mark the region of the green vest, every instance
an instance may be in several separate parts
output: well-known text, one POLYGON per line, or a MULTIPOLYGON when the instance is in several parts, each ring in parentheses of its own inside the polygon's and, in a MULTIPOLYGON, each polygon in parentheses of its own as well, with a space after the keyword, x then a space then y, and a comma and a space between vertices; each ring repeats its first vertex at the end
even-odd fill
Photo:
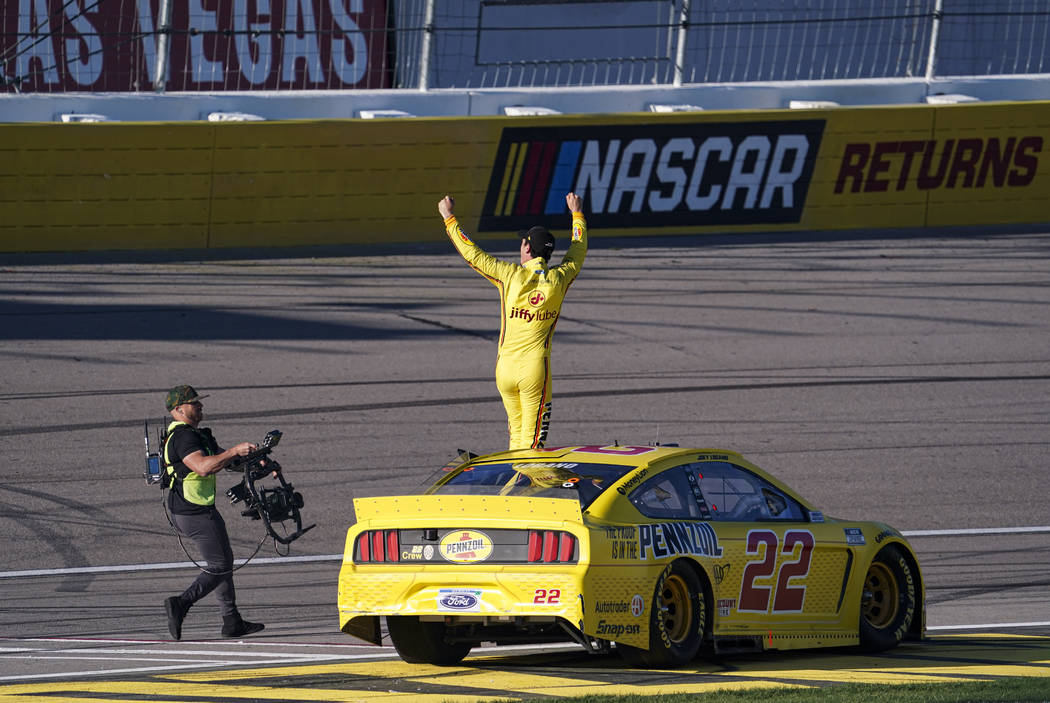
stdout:
MULTIPOLYGON (((168 427, 164 450, 164 462, 171 479, 172 490, 180 485, 183 498, 190 503, 203 506, 209 506, 214 505, 215 500, 216 480, 214 474, 204 477, 187 468, 188 472, 186 476, 180 478, 175 471, 174 466, 168 455, 168 446, 176 428, 183 426, 197 432, 196 428, 182 422, 173 421, 168 427)), ((205 455, 213 455, 214 451, 207 441, 203 441, 203 451, 205 455)))

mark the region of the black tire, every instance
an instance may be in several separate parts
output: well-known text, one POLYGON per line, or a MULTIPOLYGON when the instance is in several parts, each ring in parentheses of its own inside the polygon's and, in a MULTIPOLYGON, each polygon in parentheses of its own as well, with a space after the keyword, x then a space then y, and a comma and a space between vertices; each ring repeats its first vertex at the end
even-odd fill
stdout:
POLYGON ((909 631, 917 611, 917 585, 915 576, 904 551, 895 545, 889 545, 878 552, 867 572, 861 592, 859 634, 861 648, 869 652, 881 652, 895 647, 909 631))
POLYGON ((657 582, 652 601, 649 621, 650 641, 648 650, 618 643, 617 648, 626 663, 632 666, 646 668, 673 668, 683 666, 695 658, 703 642, 710 618, 703 587, 697 573, 682 561, 675 561, 664 571, 657 582))
POLYGON ((416 616, 387 616, 387 627, 392 642, 400 657, 407 663, 424 663, 442 666, 457 665, 471 650, 471 643, 449 643, 445 641, 446 628, 443 622, 423 622, 416 616))

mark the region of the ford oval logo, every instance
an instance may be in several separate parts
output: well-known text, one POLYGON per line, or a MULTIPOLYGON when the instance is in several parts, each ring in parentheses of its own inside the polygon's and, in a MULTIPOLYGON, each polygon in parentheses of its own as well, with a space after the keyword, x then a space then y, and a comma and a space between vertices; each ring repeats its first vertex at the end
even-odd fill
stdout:
POLYGON ((463 593, 456 593, 442 596, 439 600, 440 604, 445 607, 451 609, 463 610, 475 607, 478 603, 478 598, 474 595, 463 593))

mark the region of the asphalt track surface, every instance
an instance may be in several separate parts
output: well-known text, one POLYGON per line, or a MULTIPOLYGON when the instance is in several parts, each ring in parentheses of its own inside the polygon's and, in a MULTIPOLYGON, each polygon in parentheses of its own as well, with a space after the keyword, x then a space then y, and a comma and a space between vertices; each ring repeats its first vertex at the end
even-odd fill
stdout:
MULTIPOLYGON (((668 443, 734 449, 781 477, 833 516, 884 520, 912 535, 928 586, 930 639, 875 658, 837 651, 727 657, 672 674, 621 670, 616 656, 588 656, 578 649, 485 650, 450 669, 405 666, 388 647, 375 648, 338 632, 334 585, 354 497, 412 491, 460 448, 481 452, 503 448, 506 422, 493 379, 498 304, 495 290, 446 247, 271 252, 264 259, 235 253, 13 256, 0 259, 0 638, 0 700, 203 700, 479 700, 593 693, 699 691, 714 687, 1050 675, 1050 511, 1046 490, 1050 400, 1050 234, 1014 233, 928 237, 595 239, 581 275, 569 292, 554 344, 554 408, 550 444, 668 443), (159 426, 165 389, 186 382, 206 393, 205 420, 225 446, 283 430, 276 456, 306 501, 304 516, 319 525, 279 557, 269 543, 236 575, 239 607, 267 630, 243 641, 221 640, 216 602, 209 596, 190 613, 181 642, 169 642, 161 603, 193 579, 194 569, 167 527, 158 490, 143 483, 143 419, 159 426)), ((238 557, 248 557, 259 543, 260 527, 223 505, 238 557)))

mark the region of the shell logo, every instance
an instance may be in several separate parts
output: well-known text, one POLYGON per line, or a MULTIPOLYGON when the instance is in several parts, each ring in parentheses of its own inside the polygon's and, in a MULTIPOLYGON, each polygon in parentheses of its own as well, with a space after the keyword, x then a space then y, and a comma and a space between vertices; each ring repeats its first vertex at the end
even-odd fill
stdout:
POLYGON ((439 543, 439 550, 442 557, 447 560, 456 563, 473 563, 483 561, 490 557, 493 551, 493 542, 487 535, 481 532, 472 530, 456 530, 446 535, 439 543))

